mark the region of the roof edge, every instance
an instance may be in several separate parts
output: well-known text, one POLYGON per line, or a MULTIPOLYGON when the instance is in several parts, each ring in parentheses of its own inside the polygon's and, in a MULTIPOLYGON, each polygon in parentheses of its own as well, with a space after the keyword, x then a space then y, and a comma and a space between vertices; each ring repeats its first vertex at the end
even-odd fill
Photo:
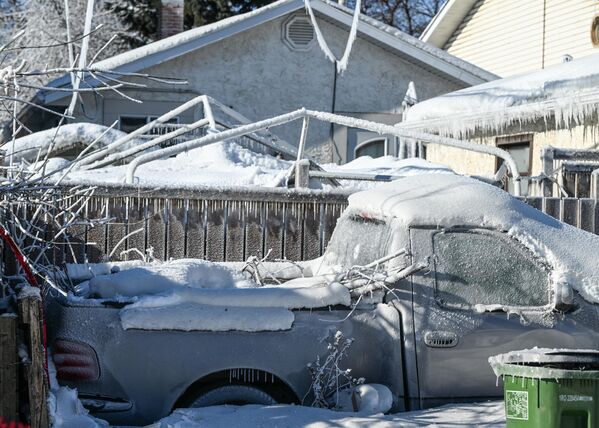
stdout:
MULTIPOLYGON (((117 65, 110 70, 117 72, 136 72, 153 65, 168 61, 209 44, 213 43, 304 7, 304 0, 280 0, 272 4, 248 13, 236 16, 205 26, 196 28, 133 50, 138 52, 138 56, 130 56, 131 51, 103 60, 96 65, 100 68, 104 67, 112 61, 117 65), (148 48, 155 43, 160 44, 157 49, 148 48), (177 36, 182 40, 178 43, 174 43, 177 36), (180 37, 183 33, 188 33, 188 37, 180 37), (127 56, 132 58, 126 61, 127 56)), ((433 69, 467 85, 474 85, 497 79, 497 76, 483 69, 427 44, 392 27, 365 15, 360 15, 360 24, 357 30, 363 34, 369 35, 400 52, 433 69)), ((312 0, 314 10, 350 27, 354 11, 329 0, 312 0)), ((64 92, 47 92, 42 94, 45 103, 54 102, 68 95, 64 92)), ((70 79, 67 74, 47 84, 52 87, 63 87, 70 85, 70 79)))
POLYGON ((427 26, 420 37, 420 40, 442 49, 466 16, 470 11, 478 0, 448 0, 427 26))

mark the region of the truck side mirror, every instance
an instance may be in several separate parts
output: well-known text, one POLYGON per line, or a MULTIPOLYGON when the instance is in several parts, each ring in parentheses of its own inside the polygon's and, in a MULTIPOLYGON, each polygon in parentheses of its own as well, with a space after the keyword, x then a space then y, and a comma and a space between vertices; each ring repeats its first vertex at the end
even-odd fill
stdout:
POLYGON ((577 307, 574 302, 574 293, 573 289, 571 285, 564 281, 555 284, 555 288, 554 309, 560 312, 569 312, 573 310, 577 307))

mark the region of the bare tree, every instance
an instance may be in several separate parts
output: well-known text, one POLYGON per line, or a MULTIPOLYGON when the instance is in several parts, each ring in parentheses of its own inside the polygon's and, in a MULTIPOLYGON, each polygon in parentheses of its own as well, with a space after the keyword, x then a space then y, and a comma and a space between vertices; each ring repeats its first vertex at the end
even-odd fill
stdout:
MULTIPOLYGON (((417 37, 422 33, 430 21, 438 12, 446 0, 364 0, 362 3, 361 12, 366 15, 370 16, 411 35, 417 37)), ((348 6, 353 8, 355 5, 355 0, 348 1, 348 6)))

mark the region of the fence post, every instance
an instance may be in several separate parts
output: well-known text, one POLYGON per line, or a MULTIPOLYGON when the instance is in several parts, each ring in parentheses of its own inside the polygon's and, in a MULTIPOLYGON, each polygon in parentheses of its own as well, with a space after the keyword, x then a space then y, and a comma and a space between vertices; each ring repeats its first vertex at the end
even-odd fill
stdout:
POLYGON ((18 421, 18 373, 17 336, 17 319, 16 315, 3 314, 0 318, 0 416, 8 423, 18 421))
POLYGON ((26 367, 28 390, 30 421, 31 428, 44 428, 49 427, 47 402, 48 394, 48 386, 45 369, 45 353, 43 342, 41 299, 39 295, 35 296, 28 293, 27 295, 19 296, 18 302, 20 318, 26 332, 25 338, 29 353, 30 360, 26 367))
POLYGON ((599 169, 595 169, 591 174, 591 176, 590 197, 597 201, 598 199, 599 201, 599 169))
POLYGON ((310 164, 309 160, 304 159, 296 162, 295 167, 295 188, 309 188, 309 174, 310 164))
POLYGON ((550 146, 542 148, 541 155, 542 170, 543 176, 541 186, 542 192, 542 196, 549 197, 553 196, 553 181, 550 179, 553 173, 554 155, 554 148, 550 146))

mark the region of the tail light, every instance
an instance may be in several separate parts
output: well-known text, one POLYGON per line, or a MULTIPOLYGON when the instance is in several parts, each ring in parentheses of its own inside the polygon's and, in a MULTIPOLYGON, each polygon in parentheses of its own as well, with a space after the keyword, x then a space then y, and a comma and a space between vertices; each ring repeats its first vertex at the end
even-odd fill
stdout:
POLYGON ((84 343, 60 339, 54 342, 53 351, 53 359, 56 369, 56 375, 58 380, 69 381, 83 381, 98 380, 100 372, 98 360, 96 353, 90 345, 84 343))

